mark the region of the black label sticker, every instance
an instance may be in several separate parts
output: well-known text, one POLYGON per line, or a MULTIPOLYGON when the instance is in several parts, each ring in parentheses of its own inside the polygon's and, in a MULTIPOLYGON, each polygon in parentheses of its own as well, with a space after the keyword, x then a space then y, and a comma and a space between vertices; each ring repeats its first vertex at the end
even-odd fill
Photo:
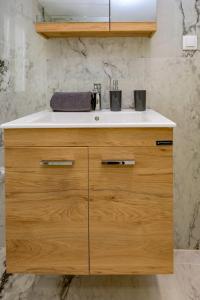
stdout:
POLYGON ((156 145, 159 146, 169 146, 173 145, 173 141, 169 140, 162 140, 160 141, 156 141, 156 145))

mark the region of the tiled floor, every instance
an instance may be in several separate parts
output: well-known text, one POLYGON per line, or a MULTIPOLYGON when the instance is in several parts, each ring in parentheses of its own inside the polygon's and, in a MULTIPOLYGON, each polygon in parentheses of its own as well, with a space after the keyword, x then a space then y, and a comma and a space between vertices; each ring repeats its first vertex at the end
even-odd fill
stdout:
POLYGON ((24 275, 8 275, 5 271, 5 252, 3 248, 0 251, 0 256, 1 266, 0 270, 1 274, 0 299, 9 300, 85 300, 200 300, 200 251, 191 251, 175 250, 175 275, 145 276, 79 276, 75 277, 65 276, 46 276, 24 275))

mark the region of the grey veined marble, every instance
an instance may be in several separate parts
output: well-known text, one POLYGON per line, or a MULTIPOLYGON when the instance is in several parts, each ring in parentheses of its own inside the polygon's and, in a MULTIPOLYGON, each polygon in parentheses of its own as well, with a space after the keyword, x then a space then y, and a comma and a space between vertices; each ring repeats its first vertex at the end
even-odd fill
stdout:
POLYGON ((119 300, 169 300, 200 300, 200 251, 189 250, 185 251, 179 250, 175 251, 175 273, 171 275, 145 276, 60 276, 41 276, 29 275, 7 274, 5 268, 5 251, 3 247, 0 250, 0 270, 1 274, 0 291, 0 299, 7 300, 112 300, 110 299, 119 300))
POLYGON ((199 248, 200 240, 200 102, 200 0, 158 0, 158 31, 151 39, 147 38, 82 38, 54 39, 46 40, 36 34, 33 25, 36 15, 40 13, 40 8, 36 0, 0 0, 0 122, 4 122, 26 114, 40 110, 48 106, 49 99, 54 91, 87 91, 93 89, 93 82, 101 82, 103 89, 102 95, 104 108, 109 107, 109 90, 113 79, 119 79, 119 86, 123 91, 123 108, 133 107, 133 89, 147 89, 147 102, 149 106, 170 118, 178 124, 175 130, 174 162, 174 210, 175 222, 174 226, 176 248, 195 249, 199 248), (199 38, 199 50, 182 52, 182 34, 197 34, 199 38))

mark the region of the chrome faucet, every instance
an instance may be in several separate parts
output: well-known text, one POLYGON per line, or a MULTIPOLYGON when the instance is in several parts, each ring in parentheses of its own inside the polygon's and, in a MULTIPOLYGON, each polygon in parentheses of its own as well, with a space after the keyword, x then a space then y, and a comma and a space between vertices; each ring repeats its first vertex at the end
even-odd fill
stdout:
POLYGON ((94 84, 94 88, 93 92, 95 97, 96 102, 96 106, 95 110, 97 111, 101 110, 101 84, 94 83, 96 84, 94 84))

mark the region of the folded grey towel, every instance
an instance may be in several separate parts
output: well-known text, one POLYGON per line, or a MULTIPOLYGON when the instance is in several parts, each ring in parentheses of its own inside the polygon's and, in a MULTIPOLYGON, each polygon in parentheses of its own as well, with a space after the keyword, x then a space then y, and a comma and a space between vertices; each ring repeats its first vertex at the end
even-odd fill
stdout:
POLYGON ((50 103, 50 105, 53 111, 60 112, 86 112, 91 110, 91 99, 92 93, 90 92, 56 92, 52 97, 50 103))

